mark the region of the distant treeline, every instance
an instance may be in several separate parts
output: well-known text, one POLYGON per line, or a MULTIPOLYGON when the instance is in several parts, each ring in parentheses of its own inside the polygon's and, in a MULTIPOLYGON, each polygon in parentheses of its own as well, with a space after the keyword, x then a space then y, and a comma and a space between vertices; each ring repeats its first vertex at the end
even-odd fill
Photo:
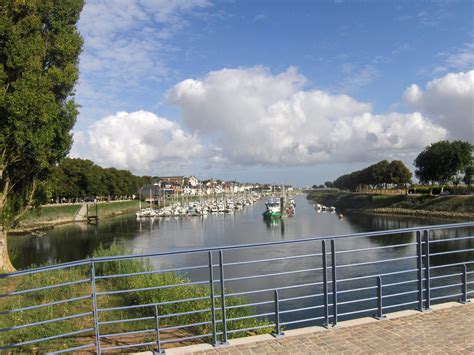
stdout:
POLYGON ((404 186, 411 182, 412 175, 408 168, 400 160, 394 160, 391 162, 383 160, 364 169, 347 174, 341 176, 334 181, 333 186, 340 189, 354 191, 370 188, 376 188, 385 187, 390 184, 391 185, 404 186))
POLYGON ((152 183, 152 177, 148 176, 136 176, 127 170, 120 170, 113 168, 103 168, 95 164, 91 161, 77 158, 66 158, 63 162, 54 168, 50 179, 42 183, 37 190, 36 197, 37 203, 58 202, 62 202, 66 199, 69 201, 81 200, 98 197, 115 199, 127 196, 136 195, 141 186, 152 183))

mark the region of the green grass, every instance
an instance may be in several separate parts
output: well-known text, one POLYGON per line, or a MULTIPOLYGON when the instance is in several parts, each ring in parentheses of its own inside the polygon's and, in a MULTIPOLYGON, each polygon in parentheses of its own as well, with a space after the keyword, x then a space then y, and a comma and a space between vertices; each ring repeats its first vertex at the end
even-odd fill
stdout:
POLYGON ((44 222, 56 220, 61 219, 72 219, 82 206, 80 204, 74 205, 66 205, 50 206, 46 206, 35 209, 28 211, 23 220, 22 221, 23 224, 28 224, 36 222, 44 222))
POLYGON ((308 194, 307 198, 328 206, 334 206, 340 209, 346 209, 362 210, 382 208, 399 208, 417 210, 423 210, 441 212, 474 213, 474 196, 463 195, 441 196, 419 195, 390 195, 378 194, 356 193, 336 191, 313 191, 308 194))
MULTIPOLYGON (((204 298, 199 300, 158 306, 158 314, 164 317, 160 321, 160 326, 165 327, 206 322, 211 319, 211 306, 209 285, 184 285, 173 287, 111 295, 98 296, 98 304, 100 308, 119 307, 141 304, 152 304, 176 300, 195 298, 204 298), (203 312, 191 314, 185 312, 200 310, 203 312), (177 316, 165 316, 173 313, 185 313, 177 316)), ((125 290, 170 285, 185 284, 191 281, 184 275, 166 271, 157 272, 148 259, 129 259, 104 263, 96 263, 96 275, 100 276, 146 272, 150 272, 145 275, 137 275, 108 279, 97 280, 97 291, 125 290)), ((87 279, 91 276, 88 265, 73 268, 51 271, 16 278, 0 280, 2 293, 29 289, 77 280, 87 279)), ((0 316, 0 328, 7 328, 17 325, 37 322, 92 311, 92 298, 63 304, 59 306, 49 306, 26 312, 18 312, 0 316)), ((94 322, 91 314, 84 317, 4 332, 0 332, 0 345, 11 344, 92 327, 94 322)), ((0 299, 0 311, 57 301, 91 294, 91 285, 87 283, 38 291, 0 299)), ((41 353, 95 342, 92 331, 82 336, 49 341, 23 346, 14 350, 20 352, 37 352, 41 353)), ((155 307, 133 308, 110 312, 100 312, 100 321, 105 321, 143 317, 154 317, 155 307)), ((106 334, 145 329, 155 330, 155 319, 102 325, 100 334, 106 334)), ((243 305, 226 311, 227 319, 245 317, 255 314, 255 309, 245 306, 246 300, 239 297, 228 297, 225 302, 227 307, 243 305)), ((203 335, 212 333, 211 324, 206 324, 175 331, 163 332, 164 337, 203 335)), ((266 320, 242 319, 227 322, 228 330, 235 330, 270 324, 266 320)), ((117 337, 108 339, 107 346, 128 342, 136 343, 154 341, 156 333, 151 332, 133 339, 117 337)), ((113 243, 108 250, 101 246, 94 252, 94 256, 124 255, 128 252, 121 244, 113 243)), ((255 331, 245 331, 230 333, 228 337, 237 337, 252 334, 270 333, 273 327, 269 327, 255 331)), ((220 299, 215 299, 216 318, 220 319, 222 315, 220 311, 220 299)), ((218 332, 223 326, 218 322, 218 332)), ((211 341, 206 336, 203 341, 211 341)))
MULTIPOLYGON (((99 216, 105 216, 114 214, 121 213, 128 210, 138 210, 139 206, 139 202, 136 200, 131 201, 125 201, 109 202, 105 202, 99 203, 98 208, 99 216)), ((142 207, 147 207, 148 204, 142 202, 142 207)), ((95 207, 92 206, 93 212, 95 207)))

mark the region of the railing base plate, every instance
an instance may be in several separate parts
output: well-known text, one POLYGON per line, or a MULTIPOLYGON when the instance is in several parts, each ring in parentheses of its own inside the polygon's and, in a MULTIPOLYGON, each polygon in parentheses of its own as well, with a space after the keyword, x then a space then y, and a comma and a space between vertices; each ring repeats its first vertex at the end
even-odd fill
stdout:
POLYGON ((218 341, 212 345, 215 347, 222 347, 230 345, 229 342, 225 341, 227 342, 224 342, 218 341))
POLYGON ((271 333, 271 335, 275 338, 281 338, 285 336, 285 334, 283 333, 271 333))
POLYGON ((472 302, 469 300, 463 301, 465 300, 459 300, 458 302, 462 304, 468 304, 472 302))

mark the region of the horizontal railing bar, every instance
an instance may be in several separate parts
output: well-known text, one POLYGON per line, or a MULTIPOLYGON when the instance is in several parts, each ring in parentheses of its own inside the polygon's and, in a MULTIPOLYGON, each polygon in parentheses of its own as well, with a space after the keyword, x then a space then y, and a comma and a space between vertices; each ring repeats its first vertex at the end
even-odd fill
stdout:
POLYGON ((282 325, 288 325, 298 323, 308 322, 318 320, 324 319, 324 316, 319 316, 321 317, 316 317, 303 319, 299 320, 283 322, 279 323, 282 325))
MULTIPOLYGON (((402 281, 398 282, 383 284, 382 288, 383 287, 399 286, 397 285, 399 285, 412 283, 420 281, 418 279, 414 279, 412 280, 402 281)), ((424 278, 420 279, 423 281, 426 279, 424 278)))
POLYGON ((375 278, 379 276, 381 277, 384 276, 389 276, 393 275, 406 273, 411 272, 418 271, 418 269, 409 269, 407 270, 399 271, 388 273, 378 274, 374 274, 365 276, 350 278, 345 279, 337 280, 337 282, 343 282, 352 281, 370 278, 375 278))
POLYGON ((317 305, 319 306, 310 306, 301 308, 293 309, 286 310, 278 312, 281 314, 292 313, 301 312, 301 311, 317 309, 323 308, 326 306, 322 305, 317 305))
POLYGON ((153 316, 145 316, 147 317, 131 318, 119 319, 107 321, 99 321, 98 324, 101 325, 105 325, 121 323, 126 323, 136 321, 147 320, 151 320, 156 318, 153 316))
POLYGON ((436 300, 448 298, 453 297, 462 296, 462 293, 459 293, 455 294, 447 295, 435 297, 431 297, 431 300, 436 300))
POLYGON ((341 254, 348 253, 365 251, 369 251, 383 249, 389 249, 397 247, 412 246, 417 244, 416 242, 414 243, 408 243, 392 245, 376 247, 364 248, 359 249, 343 250, 337 251, 336 254, 341 254))
MULTIPOLYGON (((279 301, 280 303, 290 301, 302 299, 319 297, 322 296, 324 296, 324 293, 320 293, 318 294, 313 294, 301 296, 294 297, 281 299, 279 301)), ((332 295, 332 292, 328 292, 328 295, 332 295)))
POLYGON ((436 269, 441 268, 452 267, 466 264, 466 265, 474 263, 474 261, 464 261, 466 262, 461 262, 449 264, 433 266, 430 267, 430 269, 436 269))
POLYGON ((225 278, 224 281, 238 281, 252 279, 268 277, 284 275, 300 273, 312 271, 316 271, 323 270, 323 268, 319 267, 321 268, 314 268, 291 271, 288 271, 275 273, 265 274, 259 275, 247 276, 232 278, 225 278))
POLYGON ((0 297, 14 296, 17 295, 33 292, 56 288, 61 287, 65 287, 79 284, 84 283, 89 283, 91 279, 84 279, 80 280, 74 281, 69 282, 52 285, 45 286, 32 289, 30 289, 15 291, 8 293, 4 294, 0 294, 0 297))
POLYGON ((469 248, 471 249, 463 249, 451 251, 442 252, 434 253, 430 253, 430 257, 444 255, 454 254, 457 253, 474 252, 474 248, 469 248))
POLYGON ((370 309, 366 309, 354 311, 342 313, 339 313, 339 316, 349 315, 354 314, 362 313, 371 311, 378 310, 378 308, 368 308, 370 309))
POLYGON ((194 285, 207 284, 210 282, 208 281, 195 281, 197 282, 192 282, 179 284, 156 286, 143 288, 131 289, 122 290, 110 291, 97 292, 96 294, 97 296, 112 295, 127 293, 138 292, 155 290, 162 289, 167 289, 177 287, 182 287, 194 285))
POLYGON ((94 347, 96 345, 92 343, 93 344, 88 344, 65 349, 57 350, 53 352, 49 353, 50 354, 56 354, 68 352, 72 352, 78 350, 85 349, 90 347, 94 347))
POLYGON ((180 271, 184 271, 197 269, 204 268, 209 268, 209 265, 201 265, 197 266, 192 266, 176 268, 164 269, 160 269, 148 271, 134 273, 118 274, 111 275, 95 276, 96 280, 103 279, 117 278, 134 276, 145 275, 162 273, 180 271))
POLYGON ((445 275, 435 276, 431 276, 430 278, 431 280, 447 278, 449 277, 458 276, 462 275, 462 273, 455 273, 453 274, 445 275))
POLYGON ((87 316, 91 316, 94 312, 86 312, 84 313, 78 314, 61 317, 32 323, 26 324, 5 328, 0 329, 0 332, 3 332, 15 330, 31 327, 41 325, 57 322, 62 321, 78 318, 87 316))
POLYGON ((57 301, 52 302, 43 304, 29 306, 11 310, 0 312, 0 315, 10 314, 13 313, 20 312, 28 310, 31 310, 44 307, 62 304, 81 300, 93 298, 92 297, 91 295, 85 295, 87 296, 82 296, 69 299, 65 300, 57 301))
POLYGON ((171 314, 163 314, 157 317, 161 319, 173 317, 177 317, 185 315, 197 314, 202 313, 209 312, 212 310, 210 308, 206 309, 203 309, 190 311, 182 312, 171 314))
POLYGON ((270 304, 274 304, 274 301, 261 301, 263 302, 258 302, 245 304, 239 305, 230 306, 226 306, 227 311, 228 310, 230 309, 234 309, 246 307, 251 307, 261 305, 270 304))
POLYGON ((101 351, 108 350, 124 349, 126 348, 139 347, 143 346, 156 345, 156 341, 152 342, 150 342, 131 344, 121 345, 117 346, 107 347, 101 347, 101 351))
POLYGON ((338 305, 351 304, 355 303, 364 302, 375 300, 378 298, 376 297, 368 297, 370 298, 366 298, 353 300, 341 302, 338 302, 338 305))
POLYGON ((136 305, 131 305, 114 307, 106 308, 97 308, 98 312, 114 311, 121 310, 126 310, 136 308, 154 307, 156 304, 157 306, 162 305, 175 304, 180 303, 197 301, 204 300, 209 300, 209 297, 205 296, 207 297, 202 296, 204 297, 199 297, 187 299, 183 299, 170 301, 166 301, 157 303, 144 304, 136 305))
POLYGON ((420 291, 418 290, 410 290, 412 291, 407 291, 393 294, 383 295, 382 298, 389 298, 393 297, 406 295, 410 294, 417 293, 420 291))
POLYGON ((92 331, 94 331, 94 328, 89 328, 76 331, 61 334, 32 340, 22 342, 14 344, 4 345, 6 346, 0 346, 0 350, 8 349, 10 348, 19 347, 36 343, 44 341, 52 340, 65 337, 84 333, 92 331))
POLYGON ((253 327, 239 329, 233 330, 228 330, 227 333, 245 332, 246 331, 260 329, 273 327, 276 325, 273 323, 271 324, 265 325, 253 327))
POLYGON ((239 317, 232 318, 228 318, 227 320, 228 322, 232 321, 236 321, 245 319, 249 319, 268 316, 270 315, 274 315, 276 313, 272 312, 266 312, 268 313, 264 313, 252 315, 239 317))
POLYGON ((430 244, 444 242, 453 241, 457 241, 469 239, 473 239, 474 237, 474 236, 468 236, 464 237, 460 237, 450 238, 435 240, 430 240, 429 242, 430 244))
MULTIPOLYGON (((161 326, 160 331, 171 330, 175 330, 179 329, 192 327, 197 326, 208 325, 212 323, 211 321, 207 321, 205 322, 201 322, 189 324, 176 326, 166 327, 162 327, 161 326)), ((154 331, 156 331, 155 329, 154 331)))
POLYGON ((37 273, 56 270, 78 266, 86 265, 91 263, 90 259, 84 259, 80 260, 67 262, 59 264, 55 264, 38 267, 30 269, 21 270, 9 273, 0 274, 0 279, 3 278, 15 277, 20 276, 24 276, 37 273))
POLYGON ((123 332, 119 333, 99 334, 99 337, 102 338, 111 338, 119 336, 134 335, 138 334, 142 334, 152 332, 156 332, 156 329, 140 329, 142 330, 138 330, 123 332))
POLYGON ((338 265, 335 267, 338 268, 350 267, 359 266, 370 265, 380 263, 398 261, 411 259, 415 259, 418 257, 416 256, 405 256, 407 257, 396 258, 381 260, 372 261, 359 263, 346 264, 338 265))
POLYGON ((354 292, 368 290, 372 289, 376 289, 378 287, 376 286, 367 286, 369 287, 364 287, 353 289, 343 290, 339 291, 338 289, 337 293, 340 294, 349 293, 354 292))
POLYGON ((455 283, 457 284, 453 284, 438 286, 429 288, 432 290, 443 289, 453 287, 457 287, 462 285, 462 283, 455 283))
MULTIPOLYGON (((258 290, 246 291, 234 293, 225 294, 225 297, 237 296, 241 295, 250 294, 256 293, 269 292, 269 291, 274 292, 275 288, 269 288, 267 289, 262 289, 258 290)), ((279 287, 278 290, 297 288, 303 287, 314 286, 323 284, 323 282, 318 282, 314 283, 310 283, 297 285, 279 287)), ((332 283, 330 282, 328 281, 328 283, 332 283)))
POLYGON ((225 266, 240 265, 242 265, 254 263, 267 262, 272 261, 287 260, 292 259, 309 257, 316 256, 320 256, 323 254, 321 253, 312 253, 314 254, 309 254, 295 255, 282 257, 254 260, 243 261, 239 262, 231 262, 222 264, 225 266))
MULTIPOLYGON (((178 338, 169 340, 164 340, 160 341, 160 344, 177 343, 192 340, 201 338, 208 337, 212 336, 214 334, 202 334, 204 335, 199 335, 187 337, 178 338)), ((216 335, 218 334, 222 334, 220 333, 216 333, 216 335)), ((153 343, 156 344, 156 342, 153 343)), ((229 331, 228 332, 229 334, 229 331)))
POLYGON ((420 301, 409 301, 411 302, 407 302, 399 304, 385 306, 382 308, 387 309, 394 308, 403 306, 407 305, 416 304, 420 301))

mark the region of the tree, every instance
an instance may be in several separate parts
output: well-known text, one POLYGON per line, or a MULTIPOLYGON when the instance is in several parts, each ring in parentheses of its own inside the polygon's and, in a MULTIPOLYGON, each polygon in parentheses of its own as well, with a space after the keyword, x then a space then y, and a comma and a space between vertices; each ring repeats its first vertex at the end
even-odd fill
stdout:
POLYGON ((328 188, 332 188, 334 187, 334 183, 330 181, 327 181, 323 184, 328 188))
POLYGON ((441 185, 441 193, 443 190, 443 186, 457 174, 464 171, 471 161, 471 154, 474 146, 468 142, 460 141, 448 142, 450 141, 441 141, 427 146, 417 157, 414 162, 416 168, 415 173, 422 183, 429 183, 433 184, 435 182, 441 185))
POLYGON ((82 46, 82 39, 76 27, 83 4, 83 0, 48 0, 26 1, 4 0, 0 3, 0 84, 2 88, 0 95, 0 179, 2 191, 0 199, 1 220, 0 231, 0 267, 8 271, 13 268, 9 260, 6 235, 8 228, 18 222, 21 217, 33 204, 33 199, 38 182, 46 179, 49 175, 52 167, 65 157, 72 143, 72 136, 70 132, 76 120, 77 108, 73 98, 73 90, 78 77, 78 59, 82 46))
POLYGON ((389 167, 390 183, 398 185, 405 185, 411 182, 412 174, 409 170, 403 163, 402 161, 398 160, 394 160, 390 163, 389 167))
POLYGON ((463 180, 464 183, 470 187, 472 183, 474 180, 474 165, 468 165, 465 170, 465 174, 463 180))

